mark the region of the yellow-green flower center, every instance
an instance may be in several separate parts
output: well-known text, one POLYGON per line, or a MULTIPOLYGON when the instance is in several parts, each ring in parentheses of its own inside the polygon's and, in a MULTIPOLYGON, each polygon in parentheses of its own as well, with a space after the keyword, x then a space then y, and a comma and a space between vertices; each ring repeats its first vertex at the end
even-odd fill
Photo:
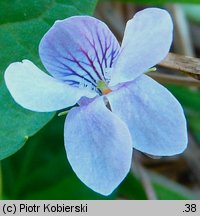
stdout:
POLYGON ((101 80, 100 79, 97 83, 97 88, 101 91, 103 95, 105 95, 111 92, 112 90, 109 88, 108 87, 105 81, 101 80))

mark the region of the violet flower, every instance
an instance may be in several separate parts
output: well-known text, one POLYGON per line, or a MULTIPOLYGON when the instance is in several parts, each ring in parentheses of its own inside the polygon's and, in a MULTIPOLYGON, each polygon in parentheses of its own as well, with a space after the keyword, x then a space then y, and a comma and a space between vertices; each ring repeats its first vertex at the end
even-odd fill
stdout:
POLYGON ((39 44, 39 52, 42 62, 51 76, 44 73, 31 62, 27 60, 11 64, 5 72, 5 81, 9 91, 16 102, 25 108, 40 112, 49 112, 63 109, 78 103, 78 107, 72 108, 67 115, 64 130, 64 137, 67 156, 72 168, 81 181, 93 190, 104 195, 110 194, 122 181, 130 170, 133 148, 148 154, 158 156, 169 156, 181 153, 187 147, 187 135, 186 122, 183 111, 179 103, 166 88, 162 86, 143 73, 163 59, 169 51, 172 41, 173 25, 169 14, 165 10, 150 8, 137 13, 127 24, 121 48, 115 37, 104 23, 92 17, 86 16, 75 16, 56 22, 44 36, 39 44))

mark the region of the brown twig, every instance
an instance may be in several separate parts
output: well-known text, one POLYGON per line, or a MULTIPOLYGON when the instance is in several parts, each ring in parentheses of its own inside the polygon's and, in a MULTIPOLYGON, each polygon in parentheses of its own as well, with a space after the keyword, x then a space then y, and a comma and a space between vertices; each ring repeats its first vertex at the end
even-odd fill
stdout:
POLYGON ((200 81, 197 80, 189 77, 173 75, 167 74, 163 74, 156 72, 151 72, 146 74, 151 77, 160 83, 167 84, 171 84, 169 83, 183 86, 191 86, 200 87, 200 81))
POLYGON ((162 67, 163 67, 175 70, 181 72, 182 72, 195 78, 196 79, 200 80, 200 59, 198 58, 186 56, 176 54, 172 53, 169 53, 165 59, 158 64, 162 67))

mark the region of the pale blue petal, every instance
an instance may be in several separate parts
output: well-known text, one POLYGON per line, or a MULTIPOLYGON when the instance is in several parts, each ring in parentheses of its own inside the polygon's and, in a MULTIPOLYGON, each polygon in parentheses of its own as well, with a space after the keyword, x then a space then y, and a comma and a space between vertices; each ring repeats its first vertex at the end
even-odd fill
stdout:
POLYGON ((127 126, 116 116, 105 107, 102 96, 88 105, 72 109, 67 116, 65 126, 65 146, 68 159, 74 171, 82 182, 95 191, 104 195, 109 195, 123 180, 129 171, 131 165, 132 147, 131 137, 127 126))
POLYGON ((168 156, 178 154, 184 151, 187 145, 187 130, 185 117, 181 106, 172 94, 168 90, 146 75, 142 75, 132 82, 125 83, 117 90, 107 95, 113 112, 121 118, 128 126, 132 136, 133 143, 133 147, 148 154, 158 156, 168 156))
POLYGON ((115 37, 106 25, 106 24, 95 18, 87 16, 74 16, 61 21, 57 21, 41 40, 39 47, 39 51, 42 62, 51 75, 58 79, 64 80, 67 83, 74 86, 78 86, 81 84, 85 84, 95 88, 96 82, 101 79, 104 80, 110 79, 106 71, 111 68, 119 52, 120 47, 115 37))
POLYGON ((112 74, 111 81, 110 85, 114 85, 120 82, 124 82, 133 80, 140 75, 145 72, 150 68, 161 61, 168 53, 172 42, 173 24, 170 16, 167 11, 161 9, 155 8, 151 8, 140 11, 136 14, 127 24, 119 56, 114 67, 114 73, 112 74))
POLYGON ((5 74, 5 82, 9 91, 16 102, 23 107, 32 111, 45 112, 55 111, 61 109, 74 105, 83 95, 90 97, 95 96, 95 93, 88 91, 84 88, 85 89, 80 89, 72 87, 44 73, 31 62, 27 60, 22 61, 24 62, 19 62, 13 63, 6 69, 5 74))

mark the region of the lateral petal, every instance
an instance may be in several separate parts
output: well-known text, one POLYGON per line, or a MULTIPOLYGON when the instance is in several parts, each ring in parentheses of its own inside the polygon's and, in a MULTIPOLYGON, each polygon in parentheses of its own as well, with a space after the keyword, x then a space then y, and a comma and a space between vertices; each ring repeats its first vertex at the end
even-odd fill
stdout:
POLYGON ((44 112, 49 112, 59 110, 73 105, 83 96, 93 97, 97 94, 86 90, 85 88, 81 89, 75 88, 66 84, 66 83, 59 81, 43 72, 38 68, 29 60, 23 60, 23 62, 18 62, 10 64, 8 68, 6 69, 4 77, 5 77, 5 82, 9 91, 16 102, 20 105, 25 108, 33 111, 44 112))
POLYGON ((127 124, 132 136, 133 143, 133 147, 145 153, 156 156, 169 156, 181 153, 186 149, 188 140, 187 137, 187 130, 185 117, 181 106, 172 94, 168 90, 146 75, 142 75, 132 82, 124 83, 118 90, 114 91, 107 95, 112 111, 117 115, 127 124))

